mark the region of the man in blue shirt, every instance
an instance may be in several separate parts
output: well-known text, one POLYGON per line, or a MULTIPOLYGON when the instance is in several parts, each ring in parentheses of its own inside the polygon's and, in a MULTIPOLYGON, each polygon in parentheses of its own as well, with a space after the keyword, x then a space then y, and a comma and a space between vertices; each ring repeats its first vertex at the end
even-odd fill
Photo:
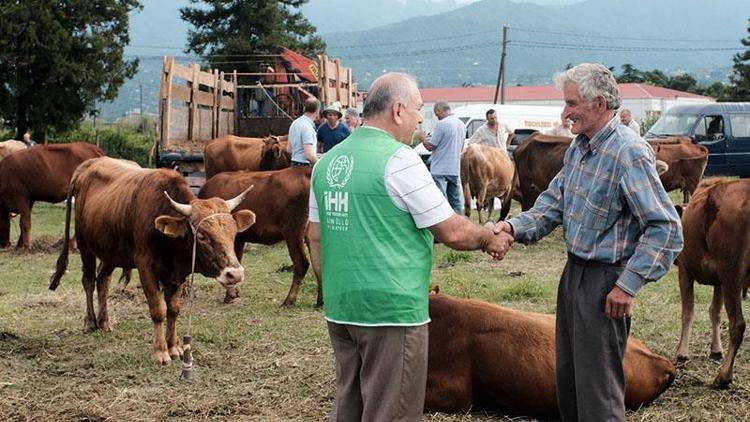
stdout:
POLYGON ((433 130, 432 137, 428 140, 424 140, 423 144, 427 150, 432 151, 431 164, 430 168, 433 179, 456 213, 461 214, 463 210, 463 200, 460 176, 460 156, 464 145, 465 135, 465 126, 463 122, 451 113, 450 106, 445 102, 437 102, 434 106, 434 113, 439 120, 433 130))
POLYGON ((306 100, 304 104, 304 111, 303 115, 294 120, 289 129, 289 140, 288 147, 291 153, 291 166, 312 166, 317 160, 316 147, 316 137, 315 120, 319 114, 320 104, 318 99, 311 97, 306 100))
POLYGON ((349 136, 351 132, 349 128, 344 124, 342 124, 340 120, 342 116, 340 103, 335 102, 324 109, 323 114, 325 121, 317 130, 318 152, 325 153, 349 136))
POLYGON ((683 244, 680 220, 656 173, 654 152, 640 136, 622 124, 615 114, 620 105, 620 93, 611 71, 599 64, 584 63, 554 76, 556 85, 563 90, 565 103, 562 118, 572 120, 571 132, 577 135, 565 155, 563 167, 531 209, 505 222, 498 223, 495 229, 510 232, 516 240, 526 243, 540 239, 562 223, 569 258, 562 275, 558 291, 556 323, 556 387, 561 414, 564 421, 623 421, 625 417, 623 360, 629 332, 634 298, 644 283, 659 279, 667 272, 683 244))

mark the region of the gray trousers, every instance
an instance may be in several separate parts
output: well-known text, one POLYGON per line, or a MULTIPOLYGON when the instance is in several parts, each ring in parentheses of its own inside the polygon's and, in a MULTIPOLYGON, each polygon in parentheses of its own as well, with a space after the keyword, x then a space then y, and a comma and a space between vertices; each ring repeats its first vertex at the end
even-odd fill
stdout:
POLYGON ((625 385, 623 362, 630 326, 630 318, 612 319, 605 315, 605 298, 614 286, 623 269, 620 265, 585 261, 569 254, 568 261, 562 275, 558 292, 556 324, 556 373, 557 395, 563 421, 625 421, 624 395, 625 385))
POLYGON ((397 326, 375 327, 367 327, 337 324, 328 322, 328 331, 335 354, 336 370, 336 394, 330 421, 342 422, 359 421, 421 421, 423 411, 427 377, 428 325, 401 327, 397 326))

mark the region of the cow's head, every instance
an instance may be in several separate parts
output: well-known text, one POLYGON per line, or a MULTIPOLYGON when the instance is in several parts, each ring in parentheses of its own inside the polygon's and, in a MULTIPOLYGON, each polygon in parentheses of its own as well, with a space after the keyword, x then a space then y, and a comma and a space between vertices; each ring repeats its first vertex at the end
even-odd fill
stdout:
POLYGON ((241 210, 232 214, 233 209, 241 203, 252 186, 233 199, 225 200, 220 198, 198 199, 193 199, 190 204, 183 204, 175 201, 165 192, 166 196, 174 210, 182 216, 178 217, 167 215, 158 216, 155 220, 156 229, 167 236, 175 238, 183 238, 192 246, 193 242, 197 241, 195 270, 207 277, 215 277, 219 283, 226 287, 235 285, 244 279, 244 270, 237 257, 234 250, 234 243, 236 234, 249 228, 255 221, 255 214, 249 210, 241 210))
POLYGON ((260 170, 273 170, 286 168, 290 166, 291 158, 291 154, 287 149, 287 143, 282 141, 279 137, 274 136, 270 136, 263 139, 264 144, 261 153, 260 170))

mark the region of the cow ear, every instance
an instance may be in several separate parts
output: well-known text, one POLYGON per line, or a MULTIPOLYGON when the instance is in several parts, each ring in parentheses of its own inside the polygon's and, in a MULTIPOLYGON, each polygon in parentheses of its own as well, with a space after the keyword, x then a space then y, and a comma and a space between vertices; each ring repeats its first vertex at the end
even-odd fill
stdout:
POLYGON ((249 210, 241 210, 232 214, 236 222, 237 226, 237 231, 242 232, 246 230, 255 223, 256 219, 256 214, 249 210))
POLYGON ((184 218, 175 217, 164 215, 155 218, 155 228, 166 236, 176 238, 185 236, 188 230, 188 221, 184 218))

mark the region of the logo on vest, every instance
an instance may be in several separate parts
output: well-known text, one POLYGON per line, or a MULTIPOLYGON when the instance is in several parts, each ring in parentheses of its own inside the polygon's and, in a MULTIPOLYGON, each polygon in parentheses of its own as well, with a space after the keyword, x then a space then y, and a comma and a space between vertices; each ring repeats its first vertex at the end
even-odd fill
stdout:
POLYGON ((343 188, 349 182, 353 168, 353 157, 346 155, 340 155, 331 161, 327 167, 326 176, 329 187, 334 188, 343 188))

